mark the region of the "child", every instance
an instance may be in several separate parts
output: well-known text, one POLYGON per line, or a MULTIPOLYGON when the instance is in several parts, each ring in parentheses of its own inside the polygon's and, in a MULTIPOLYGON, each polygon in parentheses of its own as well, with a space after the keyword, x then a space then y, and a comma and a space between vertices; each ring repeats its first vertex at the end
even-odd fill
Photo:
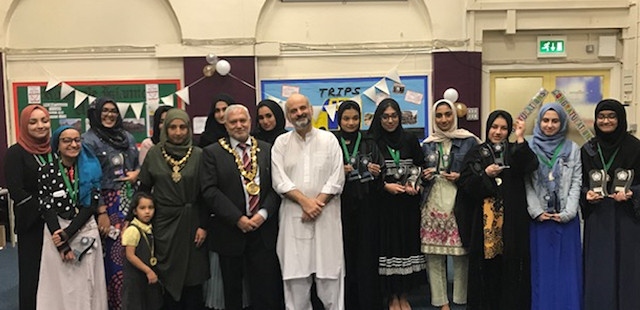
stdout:
POLYGON ((125 248, 126 260, 124 266, 123 300, 122 298, 123 309, 160 309, 162 305, 162 291, 158 277, 153 269, 157 262, 154 251, 154 240, 152 232, 151 219, 153 218, 155 210, 154 203, 152 196, 144 192, 137 192, 132 199, 133 212, 128 215, 127 220, 131 222, 122 235, 122 244, 125 248))

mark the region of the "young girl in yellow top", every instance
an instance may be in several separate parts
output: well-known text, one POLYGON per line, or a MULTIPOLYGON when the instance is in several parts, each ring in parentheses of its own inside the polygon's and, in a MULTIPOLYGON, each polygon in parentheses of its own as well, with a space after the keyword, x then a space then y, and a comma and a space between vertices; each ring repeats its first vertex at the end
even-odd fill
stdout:
POLYGON ((148 194, 144 192, 139 192, 134 195, 132 202, 133 210, 126 219, 130 221, 129 225, 122 235, 122 244, 125 249, 126 260, 124 266, 124 272, 123 295, 122 299, 123 305, 123 309, 160 309, 162 305, 162 291, 159 280, 154 268, 157 263, 154 251, 155 249, 151 221, 154 215, 155 209, 153 198, 148 194))

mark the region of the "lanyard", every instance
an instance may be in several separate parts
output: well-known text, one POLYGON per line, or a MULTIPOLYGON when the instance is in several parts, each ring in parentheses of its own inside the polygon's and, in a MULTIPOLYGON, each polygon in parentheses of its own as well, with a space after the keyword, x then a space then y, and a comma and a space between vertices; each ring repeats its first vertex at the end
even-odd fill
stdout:
POLYGON ((400 163, 400 151, 398 150, 392 149, 391 147, 387 146, 387 148, 390 154, 393 159, 396 166, 399 167, 400 163))
POLYGON ((63 167, 62 162, 58 160, 59 169, 62 174, 63 178, 66 188, 70 195, 74 206, 77 202, 78 190, 79 185, 78 176, 79 172, 77 168, 77 164, 76 164, 72 167, 74 176, 73 187, 72 185, 69 177, 65 167, 63 167))
POLYGON ((40 166, 44 166, 45 164, 53 162, 52 153, 48 153, 46 159, 45 158, 43 155, 35 155, 38 162, 40 166))
POLYGON ((157 260, 154 254, 155 244, 154 242, 150 242, 148 238, 146 233, 138 226, 134 224, 130 224, 133 226, 137 228, 140 234, 144 239, 150 251, 150 256, 151 256, 150 260, 150 264, 151 266, 155 266, 157 264, 157 260))
POLYGON ((612 164, 619 150, 619 146, 612 155, 607 163, 605 163, 604 157, 600 146, 598 143, 598 152, 605 171, 608 171, 612 164))
POLYGON ((547 159, 544 155, 537 154, 538 157, 540 161, 546 165, 551 169, 552 169, 556 162, 560 152, 564 144, 564 142, 563 142, 557 146, 551 159, 547 159))
POLYGON ((445 154, 444 155, 444 150, 442 144, 443 143, 438 143, 439 149, 439 162, 441 167, 437 167, 440 168, 444 165, 445 165, 443 158, 445 154))
POLYGON ((357 155, 359 147, 359 145, 361 141, 361 134, 359 131, 358 134, 354 147, 353 153, 350 155, 348 152, 347 145, 346 147, 346 142, 342 136, 340 139, 341 144, 343 151, 343 153, 346 163, 350 163, 351 158, 355 158, 357 155))

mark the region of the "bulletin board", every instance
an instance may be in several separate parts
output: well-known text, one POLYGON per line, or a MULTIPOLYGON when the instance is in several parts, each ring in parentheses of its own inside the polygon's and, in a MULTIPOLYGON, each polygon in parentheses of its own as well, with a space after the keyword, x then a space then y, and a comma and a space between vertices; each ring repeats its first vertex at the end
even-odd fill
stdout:
POLYGON ((350 99, 357 101, 360 100, 363 117, 361 117, 361 128, 364 130, 368 129, 378 103, 388 97, 395 99, 399 104, 403 114, 403 128, 424 128, 428 119, 425 107, 428 93, 428 76, 400 76, 401 83, 383 77, 361 78, 319 79, 285 80, 261 80, 262 99, 268 99, 273 97, 285 100, 293 93, 300 93, 308 97, 314 107, 314 127, 334 130, 338 128, 338 120, 330 118, 328 112, 335 111, 334 107, 329 109, 326 107, 350 99), (321 109, 321 113, 315 113, 321 109))
MULTIPOLYGON (((153 114, 159 105, 169 105, 181 107, 181 101, 174 93, 180 89, 180 80, 142 80, 120 81, 91 81, 63 82, 75 90, 93 97, 110 97, 120 105, 127 107, 137 105, 142 105, 142 109, 138 119, 132 108, 127 108, 126 112, 120 111, 122 115, 124 128, 132 134, 139 143, 150 135, 153 122, 153 114), (173 100, 168 104, 159 99, 173 94, 173 100)), ((17 82, 12 84, 13 94, 13 112, 14 124, 19 124, 19 116, 21 111, 30 104, 39 104, 47 108, 51 116, 51 130, 55 131, 59 126, 70 125, 75 127, 82 133, 90 128, 87 112, 91 97, 87 98, 74 108, 76 92, 72 92, 64 98, 60 99, 62 83, 46 92, 47 82, 17 82)), ((17 125, 16 131, 20 130, 17 125)))

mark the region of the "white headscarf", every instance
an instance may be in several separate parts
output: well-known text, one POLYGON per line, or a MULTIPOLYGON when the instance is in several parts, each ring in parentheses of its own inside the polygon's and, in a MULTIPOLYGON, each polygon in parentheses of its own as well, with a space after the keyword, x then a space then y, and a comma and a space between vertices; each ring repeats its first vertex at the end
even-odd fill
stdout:
POLYGON ((430 116, 433 132, 433 133, 423 141, 423 143, 436 142, 442 142, 446 140, 460 139, 464 139, 470 137, 474 137, 478 143, 483 143, 477 136, 465 129, 458 129, 458 121, 457 112, 453 104, 449 100, 445 99, 440 99, 433 104, 432 109, 431 118, 430 116), (451 127, 448 131, 444 131, 440 129, 437 125, 435 121, 435 116, 437 107, 443 103, 447 104, 451 109, 453 113, 454 119, 453 125, 451 127))

